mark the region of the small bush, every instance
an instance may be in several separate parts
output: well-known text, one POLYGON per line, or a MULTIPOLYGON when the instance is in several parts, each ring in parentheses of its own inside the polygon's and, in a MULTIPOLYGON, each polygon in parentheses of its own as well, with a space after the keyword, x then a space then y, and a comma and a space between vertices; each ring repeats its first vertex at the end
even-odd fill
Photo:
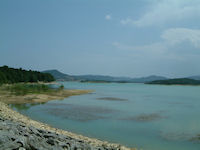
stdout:
POLYGON ((63 90, 64 89, 64 85, 60 85, 59 88, 59 90, 63 90))
POLYGON ((33 94, 42 93, 51 92, 52 90, 49 86, 42 84, 33 84, 17 83, 19 84, 14 84, 6 86, 5 90, 7 90, 11 92, 16 95, 20 95, 33 94))

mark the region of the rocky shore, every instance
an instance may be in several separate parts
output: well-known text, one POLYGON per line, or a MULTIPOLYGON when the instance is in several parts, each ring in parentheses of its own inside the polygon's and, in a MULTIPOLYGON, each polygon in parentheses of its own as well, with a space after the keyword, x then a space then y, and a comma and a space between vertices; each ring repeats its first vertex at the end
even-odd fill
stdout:
MULTIPOLYGON (((9 108, 7 104, 0 102, 0 150, 65 150, 63 149, 72 150, 129 150, 129 148, 122 146, 118 144, 113 144, 95 139, 90 138, 80 135, 75 134, 70 132, 54 128, 46 124, 41 123, 30 119, 9 108)), ((135 148, 131 150, 136 150, 135 148)))
POLYGON ((12 149, 26 150, 24 149, 31 150, 41 150, 45 149, 52 150, 59 149, 57 150, 66 149, 74 149, 72 150, 83 149, 91 150, 100 149, 108 149, 105 147, 95 147, 88 144, 81 140, 74 139, 68 136, 65 136, 57 133, 39 129, 32 126, 26 126, 25 124, 11 121, 0 117, 0 143, 1 147, 0 149, 4 150, 8 149, 12 149))

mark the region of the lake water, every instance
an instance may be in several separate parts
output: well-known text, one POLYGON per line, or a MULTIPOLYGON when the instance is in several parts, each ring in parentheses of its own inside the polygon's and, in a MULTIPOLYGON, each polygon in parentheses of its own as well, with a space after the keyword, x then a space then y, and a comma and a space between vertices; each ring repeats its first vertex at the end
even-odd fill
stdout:
POLYGON ((127 83, 90 83, 68 82, 62 82, 66 88, 73 89, 92 89, 96 91, 91 94, 70 97, 63 100, 57 100, 48 102, 44 104, 36 104, 32 105, 28 104, 24 105, 12 105, 13 108, 26 115, 36 120, 47 123, 58 128, 63 129, 87 136, 122 144, 131 147, 136 147, 143 150, 200 150, 200 143, 191 141, 191 138, 200 133, 200 86, 173 86, 151 85, 127 83))

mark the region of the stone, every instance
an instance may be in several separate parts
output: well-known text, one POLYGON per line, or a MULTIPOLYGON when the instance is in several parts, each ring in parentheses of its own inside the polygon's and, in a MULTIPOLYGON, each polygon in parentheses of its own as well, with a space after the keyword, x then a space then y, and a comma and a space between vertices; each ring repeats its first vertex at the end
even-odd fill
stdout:
POLYGON ((27 150, 23 147, 20 147, 19 150, 27 150))
POLYGON ((22 123, 16 122, 14 122, 8 119, 2 119, 0 115, 0 150, 10 149, 27 150, 25 149, 38 150, 98 150, 113 149, 118 150, 110 146, 108 147, 105 145, 100 146, 96 147, 91 145, 83 140, 74 139, 74 138, 64 135, 55 133, 55 132, 48 131, 36 128, 32 126, 28 126, 22 123))

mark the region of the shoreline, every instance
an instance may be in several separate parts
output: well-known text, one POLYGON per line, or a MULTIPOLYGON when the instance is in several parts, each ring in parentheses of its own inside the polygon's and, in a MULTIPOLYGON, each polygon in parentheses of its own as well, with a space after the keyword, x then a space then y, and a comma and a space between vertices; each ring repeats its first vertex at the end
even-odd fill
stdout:
POLYGON ((85 94, 88 94, 94 92, 93 90, 89 90, 71 89, 62 89, 64 90, 54 92, 52 93, 34 93, 23 95, 14 95, 9 92, 4 91, 0 90, 0 101, 5 103, 8 104, 19 104, 36 103, 44 103, 53 100, 61 100, 68 97, 73 96, 85 94))
POLYGON ((102 141, 94 138, 90 138, 85 136, 76 134, 65 130, 55 128, 50 126, 50 125, 33 120, 28 117, 21 114, 13 110, 6 104, 2 102, 0 102, 0 116, 5 119, 9 120, 13 122, 21 123, 28 127, 32 126, 33 127, 47 131, 49 131, 58 134, 67 136, 77 140, 81 140, 90 145, 94 147, 105 147, 118 150, 137 150, 133 148, 128 148, 119 144, 110 143, 106 141, 102 141))
MULTIPOLYGON (((63 96, 59 95, 53 96, 52 95, 38 94, 28 94, 32 96, 40 95, 39 98, 35 99, 25 99, 23 96, 23 99, 18 102, 16 102, 18 98, 18 101, 22 95, 17 98, 14 96, 8 101, 3 100, 1 96, 0 99, 0 117, 1 117, 6 120, 10 121, 15 124, 19 123, 25 125, 27 128, 32 127, 43 130, 47 132, 51 132, 55 134, 63 135, 69 137, 78 141, 82 141, 86 144, 98 149, 100 148, 104 149, 121 150, 138 150, 135 148, 128 148, 119 144, 111 143, 110 143, 106 141, 102 141, 94 138, 90 138, 82 135, 77 134, 64 130, 55 128, 47 124, 37 121, 33 120, 27 116, 23 115, 9 107, 8 104, 14 104, 12 103, 18 104, 33 103, 46 102, 51 100, 60 99, 75 95, 86 94, 93 92, 92 90, 62 90, 68 92, 62 95, 63 96), (43 97, 40 96, 42 95, 43 97)), ((0 121, 1 123, 1 118, 0 121)))

